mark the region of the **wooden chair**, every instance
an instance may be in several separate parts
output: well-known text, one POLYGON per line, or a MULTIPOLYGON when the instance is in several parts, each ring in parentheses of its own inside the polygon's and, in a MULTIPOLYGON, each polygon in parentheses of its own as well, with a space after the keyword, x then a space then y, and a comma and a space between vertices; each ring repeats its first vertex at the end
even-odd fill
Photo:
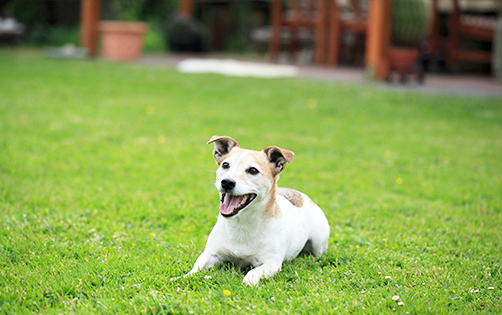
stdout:
MULTIPOLYGON (((364 43, 364 38, 367 32, 367 28, 368 24, 367 19, 361 8, 359 0, 349 0, 349 6, 350 12, 343 13, 340 8, 336 0, 330 0, 329 7, 330 11, 329 15, 330 19, 330 23, 328 39, 328 51, 327 64, 331 66, 335 66, 339 63, 342 34, 345 32, 350 32, 355 34, 358 42, 364 43)), ((354 56, 354 50, 350 53, 354 56)))
POLYGON ((492 63, 492 52, 477 50, 469 50, 460 48, 460 40, 466 38, 471 40, 493 42, 494 34, 495 32, 496 20, 481 16, 463 15, 460 8, 458 0, 453 0, 453 11, 450 17, 447 53, 447 63, 449 67, 454 68, 460 61, 464 61, 478 63, 492 63))
POLYGON ((272 0, 271 7, 271 25, 270 56, 272 61, 277 61, 282 39, 281 38, 281 33, 285 28, 289 28, 290 35, 287 41, 290 60, 294 59, 299 46, 298 31, 301 27, 314 30, 314 40, 315 60, 316 64, 323 64, 325 61, 326 37, 327 24, 326 11, 327 0, 289 0, 289 7, 287 11, 282 8, 281 0, 272 0))

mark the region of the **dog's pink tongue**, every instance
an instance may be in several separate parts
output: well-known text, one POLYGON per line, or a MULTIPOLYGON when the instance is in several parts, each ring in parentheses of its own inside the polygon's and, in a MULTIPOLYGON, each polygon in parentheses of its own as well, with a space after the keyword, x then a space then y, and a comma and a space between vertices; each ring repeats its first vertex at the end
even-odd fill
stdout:
POLYGON ((224 201, 220 204, 220 212, 225 215, 228 215, 232 213, 238 206, 241 201, 244 197, 245 196, 236 196, 228 195, 229 194, 225 195, 224 201))

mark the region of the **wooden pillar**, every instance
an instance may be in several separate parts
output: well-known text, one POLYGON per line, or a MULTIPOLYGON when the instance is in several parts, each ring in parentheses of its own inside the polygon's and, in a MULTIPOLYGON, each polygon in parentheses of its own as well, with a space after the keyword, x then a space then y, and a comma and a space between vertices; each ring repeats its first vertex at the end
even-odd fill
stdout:
POLYGON ((275 62, 278 58, 281 42, 280 36, 281 28, 281 14, 282 8, 280 0, 272 0, 270 9, 271 13, 271 28, 270 51, 270 59, 275 62))
POLYGON ((455 68, 457 61, 457 56, 458 40, 460 25, 460 18, 461 12, 459 4, 457 0, 453 0, 453 9, 450 15, 449 20, 449 31, 447 47, 447 54, 446 59, 448 67, 455 68))
POLYGON ((369 74, 376 79, 381 80, 385 80, 389 74, 389 54, 391 34, 392 4, 392 0, 370 0, 369 7, 369 13, 367 35, 366 69, 369 74))
POLYGON ((428 53, 435 57, 437 57, 437 56, 439 52, 439 15, 438 11, 437 0, 432 0, 432 21, 428 37, 429 45, 429 49, 428 53))
POLYGON ((194 5, 194 1, 192 0, 180 0, 179 3, 179 10, 182 15, 187 16, 191 16, 193 15, 194 5))
POLYGON ((327 17, 329 0, 319 0, 318 16, 319 14, 318 19, 314 27, 315 29, 315 64, 321 65, 325 63, 326 50, 327 30, 327 17))
POLYGON ((95 56, 97 51, 97 43, 98 29, 100 17, 101 5, 101 0, 82 0, 81 5, 81 46, 88 49, 90 56, 95 56))
POLYGON ((341 24, 340 11, 336 0, 331 0, 329 8, 330 14, 329 12, 330 23, 328 39, 328 47, 327 66, 337 66, 339 61, 340 49, 341 33, 342 35, 341 24))

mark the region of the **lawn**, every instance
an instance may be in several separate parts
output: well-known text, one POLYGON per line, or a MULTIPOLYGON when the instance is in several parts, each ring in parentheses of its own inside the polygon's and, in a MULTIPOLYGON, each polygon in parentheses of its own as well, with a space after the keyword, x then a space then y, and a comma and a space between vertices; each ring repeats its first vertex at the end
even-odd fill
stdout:
POLYGON ((396 92, 365 85, 338 84, 298 79, 272 80, 181 74, 173 70, 89 61, 44 60, 37 52, 0 49, 0 313, 196 313, 360 313, 383 314, 502 313, 502 100, 396 92), (260 149, 273 144, 296 152, 295 159, 282 174, 279 184, 305 192, 324 210, 332 228, 327 255, 320 257, 303 256, 284 264, 281 272, 253 288, 242 285, 244 272, 227 265, 204 271, 191 278, 171 282, 169 278, 187 273, 202 250, 218 214, 219 195, 213 185, 216 167, 211 154, 212 146, 204 143, 213 135, 230 135, 245 148, 260 149))

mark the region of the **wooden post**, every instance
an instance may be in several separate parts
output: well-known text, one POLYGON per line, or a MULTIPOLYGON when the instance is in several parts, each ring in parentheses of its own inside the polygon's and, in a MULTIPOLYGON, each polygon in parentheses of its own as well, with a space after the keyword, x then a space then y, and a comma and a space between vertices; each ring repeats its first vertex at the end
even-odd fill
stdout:
POLYGON ((341 29, 340 11, 336 0, 332 0, 329 7, 330 13, 329 12, 330 24, 329 30, 328 51, 327 62, 328 66, 337 66, 338 64, 340 51, 341 29))
POLYGON ((82 0, 81 5, 81 43, 82 47, 87 48, 90 56, 95 56, 96 54, 98 29, 100 17, 101 4, 101 0, 82 0))
POLYGON ((180 0, 179 5, 179 10, 181 14, 188 17, 193 15, 194 3, 194 1, 192 0, 180 0))
POLYGON ((439 52, 439 15, 437 3, 437 0, 432 0, 432 21, 428 37, 429 44, 428 53, 436 58, 439 52))
POLYGON ((281 30, 281 20, 282 8, 280 0, 272 0, 270 9, 271 13, 271 29, 270 52, 270 59, 275 62, 278 58, 281 42, 280 34, 281 30))
POLYGON ((327 36, 326 38, 327 28, 327 24, 328 0, 321 0, 319 2, 318 15, 319 13, 318 19, 315 26, 315 63, 321 65, 325 63, 326 48, 326 44, 327 36))
POLYGON ((392 0, 370 0, 369 7, 369 13, 367 35, 366 69, 369 74, 376 79, 381 80, 385 80, 389 74, 389 55, 391 32, 392 6, 392 0))
POLYGON ((457 61, 457 56, 458 40, 460 25, 460 17, 461 13, 458 1, 456 0, 453 3, 453 9, 450 15, 449 20, 449 31, 447 47, 447 54, 446 58, 448 67, 455 68, 457 61))

